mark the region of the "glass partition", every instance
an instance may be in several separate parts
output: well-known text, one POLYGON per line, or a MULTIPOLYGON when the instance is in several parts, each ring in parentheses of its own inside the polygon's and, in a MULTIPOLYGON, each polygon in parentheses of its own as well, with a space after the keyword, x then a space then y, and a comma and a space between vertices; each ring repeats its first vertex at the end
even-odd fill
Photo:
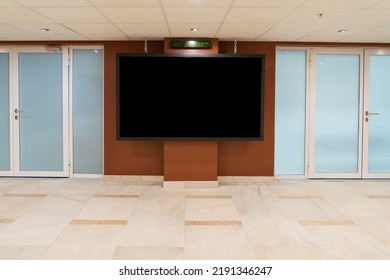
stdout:
POLYGON ((9 53, 0 53, 0 171, 10 171, 10 110, 10 104, 9 73, 9 53))
POLYGON ((275 126, 275 175, 301 175, 305 174, 305 129, 306 95, 306 50, 278 50, 276 53, 276 93, 275 126))
POLYGON ((72 74, 73 85, 73 174, 103 174, 103 49, 73 49, 73 76, 72 74))

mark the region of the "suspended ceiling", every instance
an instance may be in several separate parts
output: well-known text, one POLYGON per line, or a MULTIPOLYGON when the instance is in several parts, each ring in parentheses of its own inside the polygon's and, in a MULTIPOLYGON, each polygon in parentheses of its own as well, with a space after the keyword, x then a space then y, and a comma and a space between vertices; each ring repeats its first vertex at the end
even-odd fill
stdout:
POLYGON ((219 40, 260 41, 325 42, 377 42, 390 43, 390 0, 0 0, 0 41, 61 40, 160 40, 166 37, 219 38, 219 40), (198 32, 192 32, 190 28, 198 28, 198 32), (40 29, 50 29, 44 32, 40 29))

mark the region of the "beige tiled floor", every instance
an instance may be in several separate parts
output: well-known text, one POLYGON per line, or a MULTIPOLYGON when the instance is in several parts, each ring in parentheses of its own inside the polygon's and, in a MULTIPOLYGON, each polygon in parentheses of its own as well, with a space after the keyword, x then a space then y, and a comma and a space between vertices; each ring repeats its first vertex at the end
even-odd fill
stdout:
POLYGON ((162 182, 145 181, 125 178, 83 179, 20 179, 0 178, 0 259, 166 259, 170 260, 183 259, 336 259, 390 259, 390 181, 271 180, 267 178, 260 182, 251 183, 250 178, 242 181, 221 181, 219 188, 201 189, 162 189, 162 182))

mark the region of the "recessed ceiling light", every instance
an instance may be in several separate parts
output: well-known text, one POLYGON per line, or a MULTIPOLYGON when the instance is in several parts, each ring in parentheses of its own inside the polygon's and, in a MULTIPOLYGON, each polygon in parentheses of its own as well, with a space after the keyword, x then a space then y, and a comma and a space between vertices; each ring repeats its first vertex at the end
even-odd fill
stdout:
POLYGON ((41 28, 40 30, 43 32, 48 32, 51 30, 48 28, 41 28))
POLYGON ((342 30, 338 30, 338 33, 346 33, 348 31, 345 29, 340 29, 342 30))
POLYGON ((191 28, 190 30, 194 32, 196 32, 200 30, 197 28, 191 28))

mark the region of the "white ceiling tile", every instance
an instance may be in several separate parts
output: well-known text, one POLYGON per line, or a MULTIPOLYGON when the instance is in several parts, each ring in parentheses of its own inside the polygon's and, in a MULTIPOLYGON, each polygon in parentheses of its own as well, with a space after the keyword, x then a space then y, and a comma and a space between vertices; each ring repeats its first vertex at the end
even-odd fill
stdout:
POLYGON ((295 41, 301 38, 300 36, 290 35, 281 35, 277 36, 271 35, 262 35, 255 40, 258 41, 276 41, 280 42, 291 41, 295 41))
POLYGON ((0 3, 0 8, 11 7, 21 7, 21 5, 11 0, 1 0, 0 3))
POLYGON ((363 32, 358 35, 362 36, 364 36, 371 37, 369 36, 376 37, 381 37, 383 38, 390 37, 390 25, 386 25, 388 26, 383 26, 372 29, 368 30, 370 31, 363 32))
POLYGON ((57 40, 55 41, 64 40, 87 40, 89 39, 85 37, 75 33, 71 34, 50 34, 48 33, 41 36, 39 36, 48 40, 57 40))
POLYGON ((27 41, 42 41, 46 39, 32 34, 26 33, 22 33, 24 34, 14 34, 7 37, 7 40, 16 41, 22 41, 20 40, 27 41))
POLYGON ((236 37, 241 36, 248 36, 246 35, 256 36, 256 37, 262 34, 268 30, 272 27, 272 25, 262 24, 223 24, 218 33, 218 36, 223 36, 227 35, 232 36, 232 35, 236 37))
POLYGON ((293 11, 293 8, 232 8, 226 16, 225 23, 256 23, 269 24, 267 23, 275 24, 292 11, 293 11))
POLYGON ((373 5, 374 4, 379 2, 381 0, 306 0, 302 6, 302 7, 331 8, 365 8, 373 5))
POLYGON ((135 7, 137 6, 141 7, 152 6, 158 7, 161 5, 160 4, 159 0, 88 0, 91 4, 95 6, 108 7, 127 7, 131 6, 135 7))
POLYGON ((209 7, 205 8, 191 7, 193 8, 185 7, 168 7, 164 9, 167 20, 170 23, 220 23, 223 19, 226 13, 227 8, 221 8, 209 7))
POLYGON ((129 39, 130 38, 124 35, 97 35, 93 34, 91 35, 85 34, 87 35, 83 35, 90 40, 101 41, 108 41, 106 40, 113 41, 128 41, 129 39))
POLYGON ((15 24, 14 27, 25 31, 38 36, 44 37, 48 34, 54 34, 61 35, 74 34, 74 32, 63 26, 59 24, 51 23, 49 24, 15 24), (45 32, 41 31, 41 28, 47 28, 51 30, 49 32, 45 32))
POLYGON ((383 39, 379 40, 378 42, 385 43, 390 43, 390 37, 389 37, 385 39, 381 38, 383 39))
POLYGON ((335 41, 339 41, 343 39, 344 38, 346 38, 351 37, 346 34, 344 33, 339 33, 335 32, 337 33, 327 34, 321 34, 315 33, 309 34, 306 36, 302 36, 301 38, 305 37, 320 38, 334 38, 338 39, 335 41))
POLYGON ((115 25, 111 24, 66 24, 66 28, 67 27, 76 32, 80 34, 97 35, 112 35, 114 36, 119 35, 123 35, 115 25))
POLYGON ((229 7, 232 1, 233 0, 161 0, 162 5, 165 7, 173 6, 177 7, 190 6, 213 7, 229 7))
POLYGON ((382 25, 390 23, 390 10, 388 9, 365 9, 346 18, 339 22, 339 24, 360 25, 366 26, 369 25, 369 26, 382 25))
POLYGON ((301 24, 308 25, 306 24, 313 25, 328 25, 334 23, 347 17, 358 11, 358 9, 340 9, 318 8, 298 8, 295 10, 285 18, 283 20, 280 24, 284 24, 301 25, 301 24), (320 18, 319 14, 323 14, 320 18))
POLYGON ((0 25, 0 34, 4 36, 4 35, 21 34, 26 34, 26 32, 12 26, 1 24, 0 25))
POLYGON ((50 20, 26 8, 1 8, 0 11, 0 23, 6 23, 10 24, 15 23, 42 23, 51 22, 50 20))
POLYGON ((389 9, 390 7, 390 1, 388 0, 384 0, 386 1, 379 1, 379 3, 375 5, 374 5, 370 8, 385 8, 389 9))
POLYGON ((167 26, 164 24, 117 24, 117 27, 125 34, 130 37, 131 36, 154 37, 158 36, 169 37, 169 32, 167 26))
POLYGON ((360 33, 365 32, 372 29, 372 27, 370 26, 362 26, 350 25, 334 24, 336 25, 331 25, 323 28, 317 31, 310 35, 321 36, 345 36, 350 37, 348 36, 353 36, 360 33), (338 32, 340 30, 347 30, 347 32, 346 33, 342 33, 338 32))
POLYGON ((40 13, 58 23, 104 23, 108 22, 107 19, 102 16, 95 8, 89 7, 71 7, 73 8, 66 7, 61 8, 35 8, 35 10, 40 13))
POLYGON ((151 37, 146 38, 141 36, 134 36, 130 38, 130 40, 135 41, 142 41, 146 39, 148 40, 146 41, 160 41, 164 39, 165 38, 161 36, 151 37))
POLYGON ((101 7, 103 8, 98 8, 102 14, 108 18, 111 22, 116 23, 165 23, 165 19, 162 12, 161 8, 153 7, 101 7))
MULTIPOLYGON (((250 35, 239 36, 239 41, 254 41, 259 36, 254 35, 250 36, 250 35)), ((237 37, 233 36, 226 35, 222 35, 219 37, 219 41, 234 41, 238 39, 237 37)), ((239 42, 238 44, 238 54, 239 52, 239 42)))
POLYGON ((19 3, 27 7, 73 7, 90 6, 90 4, 85 0, 65 0, 67 1, 61 0, 17 0, 19 3))
POLYGON ((305 0, 261 0, 263 1, 255 0, 235 0, 233 4, 233 7, 297 7, 302 4, 305 0))
POLYGON ((198 30, 200 31, 194 32, 189 29, 193 27, 193 25, 191 24, 171 24, 170 23, 169 28, 173 37, 203 37, 201 38, 210 37, 215 37, 216 34, 220 25, 218 24, 196 24, 196 27, 200 29, 198 30))
POLYGON ((302 42, 338 42, 347 37, 329 36, 306 36, 297 40, 297 41, 302 42))
POLYGON ((286 38, 290 36, 293 38, 298 38, 309 35, 310 34, 324 27, 317 25, 283 25, 279 24, 281 25, 276 25, 274 26, 265 33, 261 35, 268 38, 276 37, 275 38, 281 37, 285 37, 286 38))
POLYGON ((339 42, 379 42, 383 40, 383 37, 381 36, 362 36, 356 35, 358 36, 353 36, 346 38, 343 39, 339 42))

